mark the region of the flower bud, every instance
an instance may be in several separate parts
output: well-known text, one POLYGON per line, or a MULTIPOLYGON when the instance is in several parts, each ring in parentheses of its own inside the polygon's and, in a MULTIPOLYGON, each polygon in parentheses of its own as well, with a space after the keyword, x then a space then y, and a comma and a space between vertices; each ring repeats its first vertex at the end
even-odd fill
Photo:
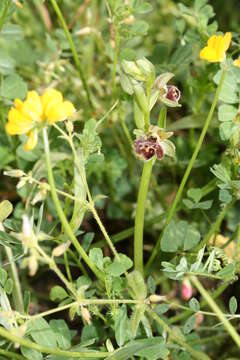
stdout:
POLYGON ((92 324, 91 323, 91 315, 87 308, 86 308, 82 306, 81 307, 81 311, 83 319, 87 322, 88 325, 92 324))
POLYGON ((22 240, 24 246, 28 248, 32 248, 34 245, 36 241, 36 238, 32 228, 32 224, 27 215, 23 215, 22 220, 23 220, 22 227, 22 232, 21 236, 22 240))
POLYGON ((38 267, 38 262, 36 256, 33 254, 29 257, 28 262, 29 274, 30 276, 34 276, 36 274, 38 267))
POLYGON ((12 170, 4 171, 4 175, 12 177, 19 178, 25 175, 23 171, 19 169, 14 169, 12 170))
POLYGON ((149 298, 150 303, 155 304, 153 303, 158 303, 166 300, 166 296, 164 296, 153 294, 154 295, 150 295, 149 298))
POLYGON ((60 245, 54 248, 52 252, 52 257, 58 257, 64 254, 65 252, 69 247, 71 243, 71 241, 67 241, 67 242, 60 245))
POLYGON ((187 301, 191 298, 193 294, 193 290, 190 282, 188 279, 184 279, 181 286, 181 295, 182 299, 187 301))
POLYGON ((132 76, 135 79, 141 81, 145 81, 145 76, 134 61, 130 61, 124 60, 122 62, 122 68, 124 72, 128 75, 132 76))
POLYGON ((154 81, 155 72, 155 68, 153 64, 148 60, 145 58, 144 58, 137 60, 136 63, 143 74, 148 78, 152 78, 154 81))

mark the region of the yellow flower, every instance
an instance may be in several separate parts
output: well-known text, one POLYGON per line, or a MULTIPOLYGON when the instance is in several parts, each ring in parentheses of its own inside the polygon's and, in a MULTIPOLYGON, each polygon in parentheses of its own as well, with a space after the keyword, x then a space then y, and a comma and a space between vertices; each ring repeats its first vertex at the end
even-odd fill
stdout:
POLYGON ((210 37, 207 43, 207 46, 202 49, 200 53, 200 58, 206 60, 210 62, 222 62, 224 61, 226 56, 226 52, 228 49, 230 45, 232 36, 230 32, 227 32, 224 36, 220 35, 214 35, 210 37))
POLYGON ((240 68, 240 58, 237 59, 233 61, 233 65, 240 68))
POLYGON ((11 108, 8 115, 8 121, 6 125, 6 132, 10 135, 16 135, 27 134, 28 139, 24 146, 24 150, 31 150, 36 146, 38 138, 38 132, 42 127, 56 122, 65 120, 75 112, 75 109, 72 103, 68 101, 64 101, 61 92, 54 89, 47 89, 40 97, 36 91, 29 91, 25 101, 21 101, 20 99, 15 99, 14 103, 14 107, 11 108))

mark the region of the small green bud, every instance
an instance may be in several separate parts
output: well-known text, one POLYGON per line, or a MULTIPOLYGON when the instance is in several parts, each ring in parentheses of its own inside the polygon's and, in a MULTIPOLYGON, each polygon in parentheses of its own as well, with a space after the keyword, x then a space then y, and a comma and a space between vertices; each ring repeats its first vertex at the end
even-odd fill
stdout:
POLYGON ((138 60, 137 59, 136 63, 141 71, 146 77, 146 78, 150 78, 154 80, 155 74, 155 68, 153 64, 148 60, 145 58, 143 58, 138 60))
POLYGON ((134 61, 130 61, 124 60, 122 62, 122 68, 125 73, 131 76, 135 79, 141 81, 146 81, 145 76, 134 61))

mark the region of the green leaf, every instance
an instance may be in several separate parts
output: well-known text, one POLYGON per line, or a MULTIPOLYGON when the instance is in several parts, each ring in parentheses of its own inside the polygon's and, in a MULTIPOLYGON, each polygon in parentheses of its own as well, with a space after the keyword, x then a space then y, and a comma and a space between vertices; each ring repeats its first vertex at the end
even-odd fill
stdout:
POLYGON ((86 176, 82 149, 77 150, 77 159, 74 160, 74 195, 78 200, 74 200, 74 207, 72 217, 70 223, 70 225, 74 233, 75 234, 80 227, 85 214, 86 208, 83 204, 86 199, 86 191, 85 186, 83 182, 83 177, 85 177, 86 176))
POLYGON ((129 78, 125 73, 121 71, 120 74, 120 82, 123 89, 127 94, 132 95, 134 93, 133 88, 133 87, 129 78))
POLYGON ((64 299, 69 296, 68 295, 67 293, 61 286, 55 285, 57 286, 52 287, 50 293, 50 299, 53 301, 60 300, 60 301, 64 299))
MULTIPOLYGON (((238 102, 237 89, 237 82, 238 80, 233 71, 228 70, 228 71, 225 76, 220 94, 219 99, 220 100, 224 102, 229 104, 233 104, 238 102)), ((217 74, 215 75, 213 79, 216 84, 219 84, 222 73, 222 70, 219 70, 217 74)))
POLYGON ((115 331, 115 336, 118 346, 123 346, 126 341, 129 340, 129 321, 127 315, 127 310, 126 305, 122 305, 118 310, 116 317, 114 329, 115 331))
POLYGON ((132 336, 132 338, 135 338, 137 333, 137 331, 139 324, 143 317, 145 313, 146 309, 146 305, 138 304, 139 305, 135 305, 134 309, 131 315, 130 321, 130 325, 132 336))
POLYGON ((229 301, 229 309, 231 314, 235 314, 237 311, 238 303, 237 305, 237 300, 235 296, 232 296, 229 301))
POLYGON ((234 127, 232 122, 223 122, 225 123, 221 123, 219 128, 219 132, 221 140, 225 141, 230 139, 234 131, 234 127))
POLYGON ((12 205, 8 200, 5 200, 0 203, 0 223, 1 223, 11 214, 13 210, 13 206, 12 205))
POLYGON ((235 267, 233 263, 230 263, 221 270, 216 273, 216 275, 220 277, 226 281, 231 280, 234 278, 235 274, 235 267))
POLYGON ((176 225, 174 221, 171 221, 164 231, 163 236, 161 242, 161 250, 165 252, 176 252, 178 249, 180 245, 178 234, 178 230, 176 225))
POLYGON ((14 69, 15 65, 15 61, 8 55, 7 54, 0 50, 0 73, 4 75, 7 75, 12 73, 14 69))
POLYGON ((139 14, 143 14, 151 12, 152 10, 153 9, 151 4, 147 2, 145 2, 143 3, 138 5, 134 8, 135 12, 139 14))
POLYGON ((51 320, 49 323, 49 324, 55 335, 58 346, 62 349, 69 349, 71 346, 71 333, 65 321, 61 319, 57 320, 51 320))
POLYGON ((183 67, 182 66, 187 64, 191 61, 192 57, 192 47, 188 44, 189 45, 185 45, 177 47, 177 49, 173 54, 171 57, 170 62, 170 63, 175 65, 176 69, 179 66, 183 67))
POLYGON ((133 298, 135 298, 138 300, 144 300, 147 296, 147 287, 144 281, 144 279, 141 273, 136 270, 135 270, 129 274, 127 278, 128 283, 129 291, 131 291, 133 298))
POLYGON ((7 279, 7 271, 5 269, 1 268, 0 269, 0 284, 3 288, 5 284, 7 279))
POLYGON ((119 254, 120 260, 120 262, 116 257, 113 262, 113 263, 108 266, 108 271, 112 276, 116 277, 121 275, 124 273, 133 266, 133 264, 132 260, 125 255, 123 254, 119 254))
POLYGON ((184 334, 188 334, 193 330, 195 326, 196 318, 195 314, 190 317, 188 319, 184 325, 184 326, 183 330, 184 334))
POLYGON ((193 311, 198 312, 200 309, 200 305, 197 299, 193 297, 189 302, 189 306, 193 311))
POLYGON ((148 34, 147 33, 149 28, 149 24, 145 21, 141 20, 137 20, 132 26, 131 29, 131 33, 132 33, 136 36, 140 36, 148 34))
POLYGON ((135 355, 147 357, 149 353, 149 355, 151 360, 160 358, 165 359, 166 357, 169 353, 168 349, 163 345, 163 342, 162 337, 154 337, 156 338, 145 339, 132 341, 130 342, 122 348, 117 350, 106 359, 111 360, 125 360, 130 358, 135 355), (150 357, 154 355, 151 352, 151 349, 155 349, 154 352, 155 357, 150 357), (157 345, 158 349, 156 349, 157 345))
POLYGON ((22 40, 24 36, 23 33, 23 32, 20 26, 15 24, 5 24, 0 32, 0 38, 4 39, 6 41, 17 41, 22 40))
POLYGON ((36 350, 32 349, 22 346, 21 347, 21 351, 24 357, 25 356, 27 359, 32 360, 41 360, 43 359, 43 355, 39 352, 36 350))
POLYGON ((161 247, 162 251, 167 252, 175 252, 182 247, 184 251, 189 250, 197 245, 200 240, 200 233, 185 221, 180 221, 177 225, 173 220, 165 229, 161 243, 161 247))
POLYGON ((192 188, 188 190, 187 193, 188 197, 189 197, 194 200, 195 203, 198 203, 202 197, 202 190, 199 188, 192 188))
POLYGON ((20 245, 20 241, 15 238, 9 234, 3 231, 0 231, 0 245, 7 246, 9 246, 11 244, 15 244, 20 245))
POLYGON ((29 334, 36 343, 43 346, 53 348, 57 348, 57 342, 56 337, 53 331, 46 320, 42 318, 37 318, 39 319, 32 320, 29 324, 29 334))
POLYGON ((233 121, 236 116, 238 111, 237 110, 234 106, 225 104, 221 104, 223 105, 220 105, 218 111, 218 115, 219 121, 225 122, 226 121, 233 121))
POLYGON ((224 203, 227 204, 228 204, 232 201, 232 197, 231 193, 227 190, 224 189, 220 189, 219 194, 219 200, 224 203))
POLYGON ((79 139, 82 147, 83 155, 83 159, 86 161, 90 155, 96 152, 99 152, 101 148, 102 143, 100 138, 96 130, 96 126, 97 122, 93 119, 90 119, 85 123, 84 128, 81 134, 76 135, 79 139))
POLYGON ((12 293, 13 287, 13 280, 9 278, 8 278, 4 286, 4 291, 5 289, 6 293, 10 295, 12 293))
POLYGON ((24 81, 20 76, 16 74, 13 74, 3 78, 1 85, 1 96, 8 99, 13 99, 18 98, 23 99, 26 97, 27 89, 27 85, 24 81))
POLYGON ((103 254, 101 249, 99 248, 94 248, 90 250, 89 255, 90 260, 101 270, 103 270, 103 254))

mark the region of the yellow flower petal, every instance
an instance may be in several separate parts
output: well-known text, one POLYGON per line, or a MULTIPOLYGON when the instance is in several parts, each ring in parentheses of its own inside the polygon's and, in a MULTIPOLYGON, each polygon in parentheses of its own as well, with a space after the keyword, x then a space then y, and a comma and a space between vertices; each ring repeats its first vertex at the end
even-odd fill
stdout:
POLYGON ((36 130, 32 131, 28 134, 28 139, 26 143, 24 145, 24 150, 28 151, 33 149, 36 145, 38 140, 38 135, 36 130))
POLYGON ((40 117, 42 115, 43 109, 40 97, 36 91, 30 91, 27 93, 27 97, 25 102, 23 103, 28 103, 33 109, 34 107, 34 112, 40 117))
POLYGON ((19 111, 14 108, 11 108, 8 115, 8 122, 9 126, 6 127, 7 132, 12 135, 21 134, 27 133, 32 127, 32 121, 27 118, 19 111), (8 131, 7 129, 9 129, 9 133, 8 131))
POLYGON ((23 103, 20 99, 16 98, 14 101, 14 105, 16 109, 20 110, 23 104, 23 103))
POLYGON ((217 42, 217 40, 218 36, 216 35, 214 35, 210 37, 207 43, 208 47, 214 48, 217 42))
POLYGON ((217 58, 218 58, 216 50, 210 47, 206 47, 202 49, 200 53, 200 58, 206 60, 210 62, 214 62, 218 61, 217 58))
POLYGON ((223 41, 224 39, 224 50, 227 51, 230 45, 232 39, 232 35, 231 32, 227 32, 224 36, 223 41))
POLYGON ((233 61, 233 65, 240 68, 240 58, 237 59, 233 61))
POLYGON ((43 114, 45 120, 48 116, 48 113, 51 107, 52 107, 58 104, 62 103, 63 99, 62 93, 54 89, 47 89, 43 94, 41 97, 41 101, 43 108, 43 114))
POLYGON ((75 108, 72 103, 68 101, 65 101, 55 106, 53 106, 49 109, 48 114, 47 121, 51 123, 52 123, 65 120, 75 112, 75 108))

